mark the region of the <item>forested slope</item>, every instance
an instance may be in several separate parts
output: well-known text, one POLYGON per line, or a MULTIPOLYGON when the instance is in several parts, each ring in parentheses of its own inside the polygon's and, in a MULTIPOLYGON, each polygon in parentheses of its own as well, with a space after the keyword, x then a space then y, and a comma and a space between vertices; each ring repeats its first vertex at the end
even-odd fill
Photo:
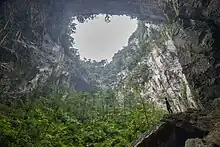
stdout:
POLYGON ((78 147, 82 146, 119 146, 117 147, 127 146, 142 133, 150 129, 158 123, 164 112, 156 108, 150 103, 146 101, 142 101, 138 95, 126 98, 132 99, 133 103, 129 105, 124 105, 119 101, 118 101, 114 91, 108 90, 98 90, 90 93, 80 92, 72 92, 62 91, 53 93, 46 96, 40 96, 38 92, 34 95, 30 95, 23 99, 12 101, 6 101, 2 102, 0 107, 1 111, 0 116, 0 129, 1 133, 0 138, 0 144, 4 146, 43 146, 47 147, 62 146, 74 146, 78 147))

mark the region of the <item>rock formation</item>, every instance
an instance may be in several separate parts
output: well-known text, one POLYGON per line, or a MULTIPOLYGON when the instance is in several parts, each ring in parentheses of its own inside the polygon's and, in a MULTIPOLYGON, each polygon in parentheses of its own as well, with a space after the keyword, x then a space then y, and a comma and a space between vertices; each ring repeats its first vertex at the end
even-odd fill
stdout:
MULTIPOLYGON (((183 72, 177 56, 177 50, 167 32, 163 32, 165 26, 150 24, 144 21, 140 21, 136 30, 132 35, 129 40, 128 46, 123 50, 113 57, 113 63, 122 58, 125 60, 122 64, 124 67, 122 71, 118 73, 118 78, 123 77, 122 80, 117 80, 120 82, 114 85, 121 85, 123 82, 122 91, 125 89, 132 91, 134 82, 140 86, 142 85, 141 89, 141 94, 143 98, 148 99, 154 102, 160 107, 165 107, 165 102, 164 98, 168 97, 172 107, 173 111, 177 112, 184 111, 188 108, 199 108, 201 107, 200 103, 196 100, 192 94, 185 76, 183 72), (130 65, 127 66, 125 65, 130 62, 130 65), (131 65, 135 63, 135 66, 131 65), (141 54, 138 53, 141 52, 141 54)), ((124 92, 129 94, 129 91, 124 92)), ((112 64, 116 67, 118 65, 112 64)))
POLYGON ((151 134, 141 136, 140 139, 135 142, 134 142, 132 146, 137 147, 160 146, 167 147, 179 147, 183 146, 188 147, 216 147, 220 146, 219 121, 220 123, 219 111, 214 111, 211 113, 204 111, 193 110, 189 110, 183 113, 178 113, 174 115, 167 116, 162 119, 163 123, 150 133, 151 134))
MULTIPOLYGON (((13 1, 9 1, 1 2, 1 46, 2 50, 1 55, 1 66, 2 70, 1 77, 5 86, 7 82, 12 81, 4 77, 5 73, 10 73, 10 79, 14 79, 10 85, 14 84, 13 88, 24 89, 19 91, 23 91, 31 88, 23 88, 30 81, 37 77, 39 69, 45 73, 41 81, 45 81, 52 70, 56 68, 56 63, 60 63, 64 55, 70 53, 66 43, 68 39, 67 35, 67 28, 73 16, 85 14, 86 10, 92 14, 102 13, 123 15, 124 14, 154 22, 164 22, 166 16, 168 23, 172 23, 170 30, 172 39, 177 49, 177 55, 187 80, 190 84, 190 88, 194 90, 204 103, 211 101, 219 96, 218 87, 219 80, 218 65, 218 54, 219 42, 217 41, 219 32, 219 0, 210 0, 205 2, 201 0, 188 1, 188 0, 180 1, 148 1, 140 2, 123 0, 117 1, 102 1, 98 0, 93 2, 86 1, 40 1, 24 2, 19 0, 13 1), (49 36, 53 42, 49 47, 53 49, 55 44, 57 50, 48 49, 44 48, 45 36, 49 36), (20 76, 24 77, 24 73, 27 78, 26 83, 18 77, 20 76), (45 59, 48 65, 41 67, 45 59), (48 54, 54 55, 52 60, 48 54), (31 69, 22 69, 26 67, 31 69), (34 73, 25 73, 29 71, 34 73), (105 8, 106 4, 108 9, 105 8), (162 12, 164 10, 164 16, 162 12)), ((5 91, 12 89, 8 87, 1 91, 5 91)))
POLYGON ((192 1, 182 1, 174 4, 178 10, 170 9, 165 10, 165 11, 170 19, 170 21, 175 21, 172 25, 171 29, 172 38, 177 49, 178 57, 182 67, 187 80, 188 80, 192 89, 197 92, 201 100, 206 107, 208 107, 208 102, 214 99, 219 97, 219 67, 219 57, 218 59, 220 45, 218 40, 219 36, 219 20, 220 12, 219 14, 220 2, 217 0, 210 0, 206 1, 198 0, 192 1), (176 20, 171 19, 173 18, 172 13, 176 13, 177 15, 176 20))
MULTIPOLYGON (((120 15, 124 14, 141 19, 145 19, 156 24, 167 23, 166 31, 176 49, 177 58, 175 56, 172 63, 180 63, 184 76, 181 74, 182 81, 187 82, 186 91, 190 89, 193 96, 207 109, 211 110, 211 103, 216 101, 220 96, 220 51, 220 42, 218 41, 220 37, 220 0, 169 0, 165 1, 161 0, 148 0, 142 1, 120 0, 79 0, 70 0, 66 1, 60 0, 35 0, 31 1, 27 0, 5 0, 0 2, 0 68, 0 90, 1 98, 11 97, 16 98, 30 91, 43 87, 48 83, 52 83, 56 85, 63 83, 72 89, 81 90, 88 90, 92 87, 87 78, 81 72, 78 67, 79 58, 69 43, 70 38, 68 34, 72 31, 68 29, 68 25, 71 25, 71 18, 78 15, 79 19, 89 18, 93 14, 105 13, 110 15, 115 14, 120 15)), ((160 146, 183 146, 185 142, 186 147, 195 146, 220 146, 219 139, 219 117, 217 111, 209 112, 198 111, 188 112, 172 115, 168 119, 172 118, 172 121, 167 121, 160 126, 156 132, 149 135, 139 142, 139 146, 148 146, 152 144, 160 146), (163 132, 168 129, 169 134, 165 134, 168 138, 162 139, 161 142, 155 142, 155 135, 160 141, 160 131, 163 132), (178 140, 180 134, 184 134, 184 139, 178 140)), ((155 52, 153 51, 149 60, 160 60, 164 56, 172 56, 170 51, 164 51, 155 52), (154 58, 161 53, 157 59, 154 58)), ((173 75, 163 73, 161 79, 166 80, 167 76, 181 75, 179 71, 173 75)), ((159 72, 155 67, 151 66, 154 71, 159 72)), ((172 86, 166 86, 168 91, 172 86)), ((157 64, 166 64, 163 61, 157 64)), ((171 69, 172 72, 177 69, 171 69)), ((190 98, 191 96, 187 93, 190 98)))

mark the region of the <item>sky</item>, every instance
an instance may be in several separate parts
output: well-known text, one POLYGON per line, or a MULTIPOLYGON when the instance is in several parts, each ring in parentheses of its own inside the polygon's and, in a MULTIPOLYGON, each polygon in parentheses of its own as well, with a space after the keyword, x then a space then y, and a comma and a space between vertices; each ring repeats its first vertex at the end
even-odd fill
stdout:
POLYGON ((111 16, 111 21, 110 23, 106 23, 104 18, 106 17, 103 15, 98 15, 94 20, 90 20, 87 22, 81 23, 77 23, 76 30, 76 34, 74 35, 75 43, 75 47, 80 50, 79 51, 82 60, 85 56, 85 58, 99 61, 103 59, 107 59, 110 62, 114 54, 115 53, 119 50, 123 48, 123 46, 127 46, 128 39, 135 30, 136 30, 137 26, 137 20, 135 19, 130 19, 129 17, 125 16, 111 16))

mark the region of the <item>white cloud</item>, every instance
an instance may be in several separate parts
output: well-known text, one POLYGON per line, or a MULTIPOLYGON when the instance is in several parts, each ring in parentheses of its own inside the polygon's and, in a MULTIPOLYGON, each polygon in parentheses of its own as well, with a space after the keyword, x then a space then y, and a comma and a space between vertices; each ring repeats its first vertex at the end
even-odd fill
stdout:
POLYGON ((89 20, 88 22, 82 23, 78 23, 76 27, 76 34, 74 35, 75 41, 75 45, 79 50, 81 58, 85 57, 93 60, 97 60, 108 59, 108 61, 110 61, 113 55, 124 46, 128 45, 127 44, 128 39, 130 36, 135 30, 137 26, 137 20, 133 19, 128 18, 130 17, 124 16, 111 16, 111 21, 110 23, 106 23, 104 17, 106 16, 102 15, 98 15, 98 17, 93 20, 89 20))

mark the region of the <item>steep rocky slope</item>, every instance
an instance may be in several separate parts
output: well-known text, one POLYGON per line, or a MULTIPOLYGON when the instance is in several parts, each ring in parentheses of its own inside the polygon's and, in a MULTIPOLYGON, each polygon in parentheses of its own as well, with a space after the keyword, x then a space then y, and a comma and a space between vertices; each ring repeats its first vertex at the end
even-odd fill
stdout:
MULTIPOLYGON (((16 98, 31 91, 49 85, 59 85, 63 84, 70 88, 78 90, 88 90, 92 88, 85 76, 79 70, 79 56, 74 48, 71 48, 72 38, 68 35, 74 31, 74 23, 69 29, 65 24, 64 18, 59 17, 60 24, 55 23, 53 27, 49 24, 53 22, 50 17, 43 16, 50 12, 44 12, 44 7, 35 1, 25 3, 24 5, 19 1, 15 1, 10 3, 10 2, 0 5, 1 8, 0 12, 1 20, 0 27, 1 25, 0 36, 0 50, 1 48, 0 57, 0 92, 2 97, 8 96, 16 98)), ((57 7, 53 9, 60 10, 57 7)))
POLYGON ((197 146, 206 147, 215 147, 220 146, 219 137, 219 110, 215 110, 219 107, 219 66, 219 29, 220 31, 219 22, 220 14, 219 12, 220 4, 218 0, 200 1, 201 0, 184 1, 172 1, 165 11, 170 22, 169 31, 177 51, 178 58, 191 90, 196 93, 198 99, 200 99, 204 107, 209 109, 209 111, 192 111, 170 116, 168 120, 172 117, 171 126, 169 121, 167 121, 153 133, 145 136, 136 146, 150 146, 152 142, 157 146, 167 146, 174 145, 178 146, 176 141, 182 141, 178 139, 178 135, 182 134, 182 136, 188 127, 187 133, 189 136, 185 138, 181 146, 193 147, 197 146), (202 132, 201 132, 196 135, 191 136, 190 133, 195 133, 195 127, 205 133, 201 136, 202 132), (185 131, 182 131, 177 134, 176 129, 182 126, 185 131), (173 134, 168 135, 167 131, 171 128, 173 134), (161 136, 165 130, 167 138, 162 136, 161 136), (215 108, 214 110, 210 110, 210 108, 215 108), (211 104, 213 100, 214 105, 211 104))
POLYGON ((129 43, 127 47, 117 53, 110 64, 111 68, 118 68, 117 76, 115 78, 114 84, 116 89, 120 88, 119 93, 126 97, 126 94, 132 92, 136 84, 141 90, 141 94, 143 98, 153 101, 156 105, 164 107, 164 98, 168 97, 174 111, 183 111, 187 108, 197 108, 201 106, 192 94, 185 76, 182 72, 182 68, 177 57, 177 51, 174 45, 172 40, 165 30, 163 25, 156 25, 150 24, 144 21, 139 21, 138 28, 132 35, 129 39, 129 43))
POLYGON ((208 107, 208 102, 214 99, 219 97, 219 50, 220 46, 219 41, 219 34, 220 26, 219 19, 220 14, 219 10, 220 6, 220 2, 217 0, 210 0, 206 1, 198 0, 189 1, 183 0, 185 1, 179 1, 175 3, 173 2, 169 4, 165 10, 165 12, 171 23, 170 28, 171 35, 177 50, 179 60, 183 69, 183 73, 185 74, 188 81, 192 89, 197 92, 201 99, 202 103, 208 107), (177 17, 172 17, 174 13, 177 17))

